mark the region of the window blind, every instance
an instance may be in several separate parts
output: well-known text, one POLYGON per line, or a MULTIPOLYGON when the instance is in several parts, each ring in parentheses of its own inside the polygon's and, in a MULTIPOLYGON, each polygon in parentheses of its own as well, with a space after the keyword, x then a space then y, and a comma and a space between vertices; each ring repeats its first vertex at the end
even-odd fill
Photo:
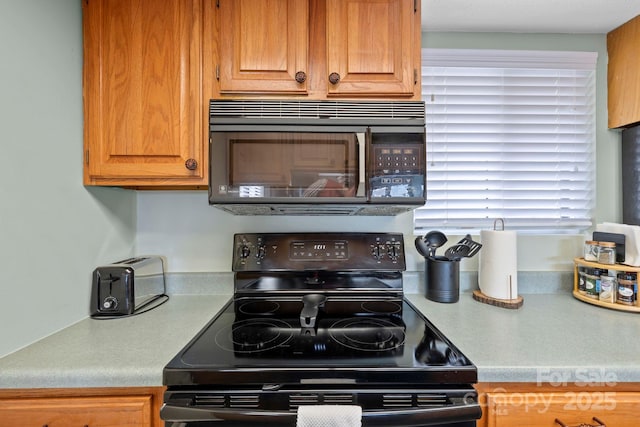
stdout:
POLYGON ((595 69, 597 52, 571 52, 423 49, 422 66, 422 93, 426 106, 427 166, 427 203, 414 211, 414 227, 417 235, 434 228, 468 232, 492 228, 495 220, 502 217, 509 229, 542 233, 579 233, 591 226, 595 199, 595 69))

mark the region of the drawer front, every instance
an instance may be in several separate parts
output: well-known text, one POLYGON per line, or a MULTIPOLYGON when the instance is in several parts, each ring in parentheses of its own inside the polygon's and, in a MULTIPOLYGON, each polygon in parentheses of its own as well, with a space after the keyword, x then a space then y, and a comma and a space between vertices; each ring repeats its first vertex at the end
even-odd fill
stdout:
POLYGON ((130 397, 116 397, 38 398, 14 399, 0 400, 0 424, 4 427, 26 427, 37 426, 58 427, 79 426, 102 427, 151 427, 151 420, 152 396, 132 396, 130 397))
POLYGON ((639 425, 640 415, 640 393, 632 392, 616 392, 612 389, 608 391, 593 391, 534 392, 486 393, 486 414, 487 427, 560 427, 554 420, 558 419, 568 426, 576 426, 582 424, 598 425, 593 416, 600 420, 608 427, 635 427, 639 425))

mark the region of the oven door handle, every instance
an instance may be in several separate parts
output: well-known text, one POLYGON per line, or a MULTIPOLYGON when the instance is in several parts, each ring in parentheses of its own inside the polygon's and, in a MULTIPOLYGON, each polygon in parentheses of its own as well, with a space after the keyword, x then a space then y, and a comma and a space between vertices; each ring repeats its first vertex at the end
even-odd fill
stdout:
MULTIPOLYGON (((469 404, 405 410, 363 411, 362 416, 363 426, 368 427, 379 426, 410 427, 425 426, 476 420, 480 418, 482 414, 480 406, 477 402, 469 404)), ((187 407, 168 404, 164 404, 160 412, 162 420, 174 422, 189 422, 221 420, 248 423, 255 423, 256 425, 267 424, 296 425, 297 412, 283 411, 268 411, 241 409, 219 409, 187 407)))

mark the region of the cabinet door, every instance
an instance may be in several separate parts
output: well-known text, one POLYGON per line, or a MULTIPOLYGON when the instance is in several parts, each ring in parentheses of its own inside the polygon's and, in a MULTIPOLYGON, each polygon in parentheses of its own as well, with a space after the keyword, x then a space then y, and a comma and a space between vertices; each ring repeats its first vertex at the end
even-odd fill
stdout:
POLYGON ((257 93, 307 93, 309 25, 309 7, 308 0, 219 0, 220 14, 219 49, 220 53, 219 76, 220 93, 250 92, 257 93))
POLYGON ((202 121, 205 116, 202 99, 201 64, 202 4, 200 0, 92 0, 83 2, 85 151, 85 184, 145 185, 166 184, 184 185, 206 184, 205 161, 206 135, 203 131, 202 121))
POLYGON ((591 419, 595 416, 608 427, 637 427, 640 414, 640 393, 630 392, 616 392, 614 388, 610 390, 591 392, 585 390, 581 391, 551 392, 487 393, 487 404, 485 416, 487 427, 559 427, 554 419, 558 419, 567 425, 573 426, 583 424, 598 425, 591 419))
POLYGON ((607 34, 607 47, 609 60, 608 65, 608 124, 609 128, 621 127, 640 122, 640 56, 637 51, 640 44, 640 15, 607 34))
POLYGON ((46 398, 4 400, 0 400, 0 424, 4 427, 46 426, 53 427, 85 426, 98 427, 148 427, 152 426, 151 402, 152 396, 132 396, 128 397, 46 398))
POLYGON ((416 15, 419 19, 418 3, 411 0, 327 0, 326 15, 327 61, 328 95, 381 95, 414 96, 414 86, 418 81, 414 52, 415 39, 414 34, 416 15))

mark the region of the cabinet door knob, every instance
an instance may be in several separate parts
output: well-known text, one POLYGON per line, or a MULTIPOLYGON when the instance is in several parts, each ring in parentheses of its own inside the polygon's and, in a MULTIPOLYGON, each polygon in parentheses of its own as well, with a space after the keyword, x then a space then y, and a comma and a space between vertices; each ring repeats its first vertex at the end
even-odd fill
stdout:
POLYGON ((185 161, 185 166, 187 169, 192 171, 197 169, 198 163, 195 159, 190 158, 185 161))
POLYGON ((332 72, 329 76, 329 81, 330 83, 335 85, 336 84, 340 81, 340 76, 338 73, 334 72, 332 72))
POLYGON ((306 81, 307 77, 306 73, 303 71, 297 71, 295 75, 295 79, 297 83, 303 83, 306 81))

